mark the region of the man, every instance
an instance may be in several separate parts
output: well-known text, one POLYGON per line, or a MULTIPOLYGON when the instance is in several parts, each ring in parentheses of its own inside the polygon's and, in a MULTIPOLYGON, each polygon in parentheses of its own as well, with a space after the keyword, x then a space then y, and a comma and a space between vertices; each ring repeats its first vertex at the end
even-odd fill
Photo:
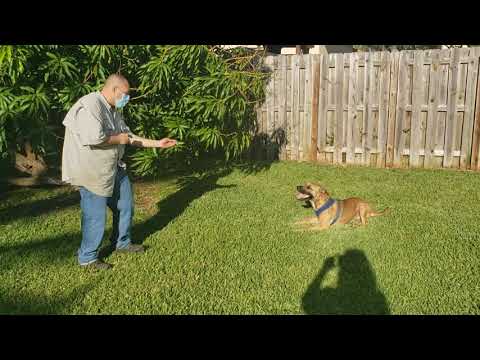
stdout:
POLYGON ((122 161, 126 145, 145 147, 167 148, 175 145, 177 141, 167 138, 156 140, 144 139, 133 134, 127 126, 121 114, 116 110, 125 106, 129 100, 129 84, 126 78, 116 73, 108 77, 101 91, 88 94, 76 102, 68 112, 63 122, 66 128, 64 141, 62 161, 62 181, 79 187, 81 198, 81 219, 82 239, 78 254, 79 265, 108 270, 112 266, 98 258, 98 251, 103 238, 106 221, 106 210, 107 206, 113 211, 113 219, 112 246, 119 252, 139 253, 144 251, 144 246, 131 244, 130 232, 133 213, 133 197, 131 185, 126 172, 126 166, 122 161))

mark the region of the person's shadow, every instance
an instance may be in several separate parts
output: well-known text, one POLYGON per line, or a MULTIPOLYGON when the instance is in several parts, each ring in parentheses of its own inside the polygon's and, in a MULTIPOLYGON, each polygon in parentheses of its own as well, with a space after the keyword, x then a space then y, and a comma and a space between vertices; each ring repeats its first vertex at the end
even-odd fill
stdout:
POLYGON ((390 310, 386 298, 377 287, 375 274, 368 260, 363 251, 355 249, 352 249, 337 257, 330 257, 326 259, 320 271, 305 293, 302 300, 303 309, 306 314, 315 315, 313 314, 357 315, 390 315, 390 310), (323 287, 322 285, 328 273, 336 268, 334 267, 338 267, 338 281, 336 287, 323 287))
MULTIPOLYGON (((219 179, 228 175, 233 170, 230 168, 223 168, 215 170, 205 171, 199 174, 182 176, 177 180, 178 190, 160 201, 156 205, 158 211, 154 215, 142 222, 132 226, 132 243, 141 244, 151 235, 165 228, 169 224, 183 213, 193 201, 201 197, 207 193, 217 189, 234 187, 237 185, 222 185, 217 183, 219 179)), ((114 250, 114 246, 110 242, 100 249, 99 258, 106 258, 110 256, 114 250)), ((112 229, 111 237, 116 238, 116 231, 112 229)), ((147 250, 149 246, 144 246, 147 250)))
MULTIPOLYGON (((157 232, 162 230, 183 213, 193 201, 208 193, 219 189, 232 188, 238 186, 235 184, 222 185, 217 182, 230 174, 236 169, 245 174, 256 174, 268 170, 276 160, 268 160, 266 161, 248 161, 243 163, 232 165, 217 166, 207 165, 198 169, 198 172, 180 177, 177 182, 179 189, 157 203, 157 213, 148 219, 138 224, 132 225, 132 242, 138 244, 142 244, 148 237, 157 232)), ((108 247, 102 251, 102 256, 107 256, 111 254, 112 248, 108 247)))
POLYGON ((181 178, 178 182, 179 190, 157 203, 157 213, 147 220, 139 224, 134 225, 132 229, 133 243, 143 243, 144 240, 154 233, 160 231, 176 218, 180 216, 193 201, 201 197, 207 193, 217 189, 234 187, 237 185, 223 185, 216 183, 219 179, 229 174, 232 171, 229 169, 224 169, 217 171, 205 173, 199 176, 186 176, 181 178))

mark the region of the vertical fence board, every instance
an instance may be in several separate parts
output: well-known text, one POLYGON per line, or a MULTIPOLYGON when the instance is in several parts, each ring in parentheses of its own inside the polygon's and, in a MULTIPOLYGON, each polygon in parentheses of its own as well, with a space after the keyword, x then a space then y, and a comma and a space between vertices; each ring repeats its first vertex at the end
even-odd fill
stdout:
POLYGON ((298 147, 298 125, 299 121, 298 104, 298 86, 299 68, 299 64, 298 55, 292 55, 291 76, 291 82, 292 86, 291 93, 291 117, 292 121, 291 128, 291 160, 299 160, 298 147))
POLYGON ((401 52, 399 58, 398 90, 397 95, 396 113, 395 136, 394 155, 393 166, 398 168, 401 164, 401 158, 402 158, 405 141, 405 136, 404 125, 406 114, 407 89, 406 86, 408 65, 407 64, 407 56, 406 52, 401 52))
POLYGON ((334 158, 334 163, 338 164, 342 162, 343 131, 343 79, 344 67, 343 54, 335 54, 335 69, 336 73, 335 80, 335 88, 336 94, 335 98, 336 104, 336 129, 334 137, 334 145, 335 149, 334 158))
POLYGON ((287 72, 286 67, 286 59, 285 55, 280 55, 278 62, 278 67, 279 77, 277 97, 278 103, 278 110, 279 128, 282 135, 282 142, 279 151, 279 160, 286 160, 286 149, 285 138, 288 138, 287 130, 286 117, 286 76, 287 72))
POLYGON ((472 142, 473 132, 476 91, 476 84, 478 76, 478 57, 475 56, 475 49, 470 48, 468 56, 469 60, 468 64, 465 102, 464 121, 462 136, 461 156, 460 163, 461 168, 464 169, 470 168, 472 152, 472 142))
POLYGON ((428 107, 426 135, 426 140, 424 154, 424 167, 428 168, 432 168, 434 163, 433 162, 435 146, 434 140, 437 129, 439 96, 440 56, 440 50, 434 50, 431 55, 432 61, 430 68, 428 98, 428 107))
POLYGON ((423 71, 424 51, 414 51, 413 80, 412 113, 412 121, 410 133, 410 165, 413 167, 419 167, 419 153, 422 141, 421 137, 422 133, 421 128, 421 108, 423 96, 424 84, 423 71))
POLYGON ((318 136, 319 120, 319 102, 321 67, 319 58, 316 54, 311 57, 312 73, 312 100, 311 123, 311 128, 310 151, 310 161, 317 161, 318 136))
POLYGON ((326 162, 325 150, 326 144, 327 120, 328 90, 328 78, 329 68, 328 64, 329 56, 324 54, 320 56, 320 65, 321 69, 320 74, 320 83, 319 106, 319 112, 318 141, 318 146, 320 154, 320 161, 326 162))
POLYGON ((310 143, 311 119, 311 114, 312 92, 311 88, 312 86, 311 63, 311 57, 307 55, 304 57, 305 69, 305 89, 304 91, 305 95, 304 104, 304 115, 303 120, 304 124, 303 133, 303 159, 308 161, 310 152, 310 143))
MULTIPOLYGON (((479 170, 479 166, 480 148, 480 86, 479 75, 480 71, 478 71, 480 64, 477 67, 476 97, 476 107, 474 113, 474 125, 472 143, 472 149, 471 170, 479 170)), ((474 48, 474 55, 477 60, 480 56, 480 48, 474 48)))
POLYGON ((349 70, 350 74, 349 79, 349 90, 348 109, 346 147, 347 147, 346 160, 346 164, 354 164, 355 156, 354 123, 357 117, 357 106, 358 102, 357 91, 358 81, 357 77, 358 63, 358 57, 356 53, 352 53, 350 57, 350 63, 349 70))
POLYGON ((447 118, 446 123, 444 153, 444 166, 448 168, 453 166, 453 150, 456 126, 456 114, 457 90, 458 92, 457 84, 459 59, 460 53, 459 48, 454 48, 449 68, 450 74, 449 73, 448 91, 447 118))
POLYGON ((385 167, 386 163, 386 155, 388 115, 388 107, 390 83, 390 77, 391 57, 388 52, 382 52, 381 54, 379 100, 379 115, 377 148, 378 152, 377 157, 377 167, 385 167))
POLYGON ((399 64, 399 51, 394 51, 391 55, 392 63, 390 75, 390 81, 388 115, 387 142, 386 167, 392 167, 394 163, 395 130, 396 110, 397 102, 398 86, 399 64))

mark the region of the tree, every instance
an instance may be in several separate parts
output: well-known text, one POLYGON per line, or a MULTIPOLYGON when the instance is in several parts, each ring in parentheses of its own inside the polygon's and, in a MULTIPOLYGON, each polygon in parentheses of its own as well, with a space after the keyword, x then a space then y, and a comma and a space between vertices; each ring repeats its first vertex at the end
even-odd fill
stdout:
POLYGON ((354 45, 354 49, 358 51, 370 51, 368 50, 376 51, 407 50, 416 50, 437 49, 441 49, 443 46, 449 48, 456 48, 464 46, 479 46, 477 45, 354 45))
POLYGON ((406 50, 411 50, 434 49, 440 49, 442 45, 354 45, 354 49, 358 51, 377 51, 406 50))
POLYGON ((248 149, 255 124, 255 105, 263 99, 264 83, 268 75, 262 71, 262 54, 242 49, 225 50, 217 46, 155 46, 151 45, 113 46, 96 45, 72 46, 43 45, 25 46, 0 46, 0 157, 14 160, 17 169, 32 176, 30 183, 37 183, 48 171, 47 163, 59 161, 64 130, 62 121, 67 111, 81 96, 99 89, 108 75, 118 71, 129 79, 133 93, 132 99, 128 106, 123 110, 132 130, 145 137, 176 137, 180 145, 170 149, 141 149, 131 155, 134 171, 140 175, 154 174, 165 160, 183 161, 188 164, 212 152, 227 159, 236 158, 248 149))
POLYGON ((260 54, 254 51, 243 49, 225 50, 219 47, 195 46, 171 46, 159 48, 149 61, 140 68, 139 89, 146 102, 126 108, 128 118, 135 120, 135 131, 145 137, 171 136, 179 140, 179 146, 165 150, 161 157, 158 149, 149 149, 137 150, 133 156, 133 165, 140 175, 153 174, 158 167, 165 163, 166 157, 176 163, 184 162, 189 166, 198 159, 212 154, 223 155, 228 159, 237 157, 249 147, 255 127, 255 105, 264 98, 264 83, 268 75, 262 71, 262 63, 260 54))

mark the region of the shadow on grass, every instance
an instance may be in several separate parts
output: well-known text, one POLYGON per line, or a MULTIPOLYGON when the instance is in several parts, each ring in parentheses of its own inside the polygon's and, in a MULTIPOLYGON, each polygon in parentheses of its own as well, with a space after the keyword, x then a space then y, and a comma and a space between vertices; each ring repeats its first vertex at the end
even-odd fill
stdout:
POLYGON ((248 174, 255 174, 269 169, 273 161, 254 162, 250 161, 228 165, 219 165, 215 168, 212 167, 200 169, 198 173, 186 175, 178 179, 179 190, 157 203, 157 213, 149 219, 142 223, 133 226, 132 231, 133 242, 138 243, 143 243, 145 239, 154 233, 160 231, 176 218, 180 216, 193 201, 200 198, 209 192, 219 189, 237 187, 233 184, 229 185, 223 185, 216 183, 222 178, 227 176, 236 170, 248 174))
POLYGON ((160 231, 176 218, 180 216, 193 201, 214 190, 224 188, 231 188, 237 185, 223 185, 217 184, 219 179, 227 175, 231 171, 228 169, 220 169, 222 170, 203 173, 198 176, 192 175, 182 177, 178 181, 179 189, 174 193, 157 203, 157 213, 153 216, 144 222, 133 226, 132 231, 133 242, 138 243, 143 243, 145 239, 154 233, 160 231))
POLYGON ((69 258, 76 261, 76 253, 81 241, 81 232, 75 233, 65 234, 38 241, 32 241, 10 246, 0 245, 0 264, 1 262, 0 272, 9 270, 19 264, 33 264, 33 266, 41 268, 41 267, 64 261, 69 258))
MULTIPOLYGON (((76 251, 80 245, 81 237, 81 233, 73 233, 69 234, 65 234, 43 240, 29 242, 11 246, 0 245, 0 279, 3 273, 9 271, 19 271, 18 276, 21 276, 21 272, 29 270, 37 272, 40 277, 41 272, 48 267, 65 264, 67 262, 71 262, 73 266, 77 266, 76 255, 76 251)), ((0 286, 0 314, 59 314, 68 313, 68 309, 76 303, 80 302, 86 295, 90 291, 95 287, 96 282, 78 286, 69 292, 65 294, 50 296, 46 296, 33 293, 27 289, 16 291, 6 290, 0 286)))
POLYGON ((80 204, 80 196, 78 192, 74 190, 63 192, 55 197, 28 202, 19 201, 18 205, 9 206, 0 210, 0 225, 4 225, 10 222, 29 217, 34 217, 39 215, 48 213, 71 206, 80 204))
POLYGON ((306 314, 342 314, 389 315, 390 311, 385 297, 378 289, 376 283, 375 275, 368 260, 363 251, 355 250, 347 250, 343 255, 326 259, 320 271, 303 296, 303 308, 306 314), (338 282, 336 288, 322 287, 322 283, 329 272, 334 269, 338 266, 338 282))
POLYGON ((94 289, 96 282, 92 282, 87 284, 79 286, 75 288, 65 295, 57 295, 49 297, 45 296, 40 296, 31 292, 25 291, 21 291, 16 294, 11 294, 13 292, 0 289, 0 315, 11 315, 15 314, 28 315, 36 314, 41 315, 47 315, 66 314, 73 305, 82 301, 89 292, 94 289))

